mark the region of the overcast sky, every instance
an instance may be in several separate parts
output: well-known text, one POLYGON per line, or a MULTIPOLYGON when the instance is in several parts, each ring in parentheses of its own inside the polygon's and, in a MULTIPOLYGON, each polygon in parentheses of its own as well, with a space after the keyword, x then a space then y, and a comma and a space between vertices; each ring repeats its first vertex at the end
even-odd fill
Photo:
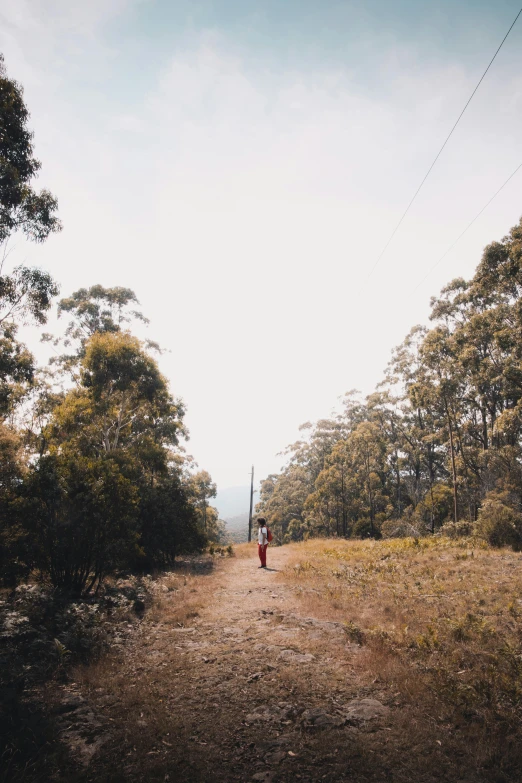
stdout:
POLYGON ((16 245, 16 258, 49 270, 60 283, 62 294, 97 283, 132 287, 151 321, 148 333, 170 351, 159 360, 175 394, 184 397, 191 438, 188 449, 222 487, 246 484, 252 462, 259 478, 282 467, 277 453, 296 438, 299 424, 329 414, 341 394, 355 387, 368 394, 380 379, 392 350, 415 323, 428 322, 429 298, 454 276, 471 276, 486 243, 501 238, 522 215, 522 169, 457 246, 415 292, 414 287, 522 160, 522 17, 518 21, 401 228, 369 281, 368 273, 455 120, 518 11, 520 0, 424 0, 0 0, 0 44, 10 76, 23 83, 42 171, 38 182, 57 195, 64 231, 41 246, 16 245))

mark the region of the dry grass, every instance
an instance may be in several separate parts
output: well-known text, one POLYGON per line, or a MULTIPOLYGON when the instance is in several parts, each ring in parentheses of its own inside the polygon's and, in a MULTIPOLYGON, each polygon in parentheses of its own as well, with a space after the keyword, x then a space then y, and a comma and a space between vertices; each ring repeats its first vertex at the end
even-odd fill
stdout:
POLYGON ((81 691, 98 712, 105 715, 114 728, 113 740, 103 748, 111 767, 111 779, 115 783, 128 780, 129 775, 153 781, 164 780, 165 759, 183 751, 195 729, 186 723, 177 687, 187 676, 186 662, 179 652, 179 641, 184 631, 189 631, 198 621, 201 609, 211 601, 221 576, 210 559, 199 564, 200 568, 178 566, 177 570, 162 577, 151 608, 146 614, 132 645, 126 646, 123 659, 121 651, 115 651, 88 666, 77 667, 72 674, 81 691))
POLYGON ((361 647, 361 654, 354 657, 353 665, 364 679, 393 692, 405 735, 421 745, 434 735, 452 743, 455 751, 471 753, 481 768, 498 768, 501 781, 502 769, 511 770, 520 762, 522 702, 522 555, 506 550, 493 550, 473 541, 437 538, 355 542, 315 539, 293 547, 294 553, 281 579, 295 587, 308 614, 343 621, 349 639, 361 647))
POLYGON ((162 593, 156 598, 148 617, 149 622, 155 622, 170 626, 176 625, 181 626, 189 625, 194 618, 199 616, 199 612, 205 602, 206 586, 199 577, 193 574, 172 574, 162 580, 162 593), (175 593, 176 601, 165 600, 167 596, 171 598, 171 593, 175 593))
POLYGON ((234 544, 234 555, 240 559, 246 559, 252 557, 253 546, 257 546, 257 544, 247 543, 240 544, 234 544))

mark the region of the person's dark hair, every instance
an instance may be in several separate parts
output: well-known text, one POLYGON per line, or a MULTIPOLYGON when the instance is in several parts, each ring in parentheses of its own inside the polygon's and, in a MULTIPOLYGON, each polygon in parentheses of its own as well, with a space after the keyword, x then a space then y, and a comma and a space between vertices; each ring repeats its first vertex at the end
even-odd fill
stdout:
POLYGON ((265 525, 266 523, 266 519, 263 517, 259 517, 257 520, 259 525, 260 524, 265 525))

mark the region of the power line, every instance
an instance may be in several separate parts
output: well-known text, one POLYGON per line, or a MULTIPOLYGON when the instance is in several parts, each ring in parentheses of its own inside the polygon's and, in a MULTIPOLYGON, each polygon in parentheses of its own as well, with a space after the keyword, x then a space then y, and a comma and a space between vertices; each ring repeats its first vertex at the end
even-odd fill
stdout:
POLYGON ((522 163, 518 165, 518 166, 508 178, 489 200, 480 211, 466 227, 453 243, 428 271, 426 274, 413 290, 414 292, 422 285, 432 272, 436 268, 455 246, 469 229, 486 209, 503 189, 522 167, 522 163))
POLYGON ((485 77, 499 52, 522 12, 521 8, 496 51, 456 121, 420 184, 385 245, 370 271, 367 279, 369 279, 386 251, 415 200, 456 128, 470 103, 485 77))

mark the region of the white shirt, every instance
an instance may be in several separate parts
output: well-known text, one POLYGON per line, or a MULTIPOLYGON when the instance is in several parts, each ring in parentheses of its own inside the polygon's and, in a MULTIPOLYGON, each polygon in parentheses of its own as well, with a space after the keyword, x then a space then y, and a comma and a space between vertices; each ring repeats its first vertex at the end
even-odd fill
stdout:
POLYGON ((258 537, 258 541, 260 545, 263 545, 268 543, 267 534, 267 528, 264 526, 260 527, 259 528, 258 537))

